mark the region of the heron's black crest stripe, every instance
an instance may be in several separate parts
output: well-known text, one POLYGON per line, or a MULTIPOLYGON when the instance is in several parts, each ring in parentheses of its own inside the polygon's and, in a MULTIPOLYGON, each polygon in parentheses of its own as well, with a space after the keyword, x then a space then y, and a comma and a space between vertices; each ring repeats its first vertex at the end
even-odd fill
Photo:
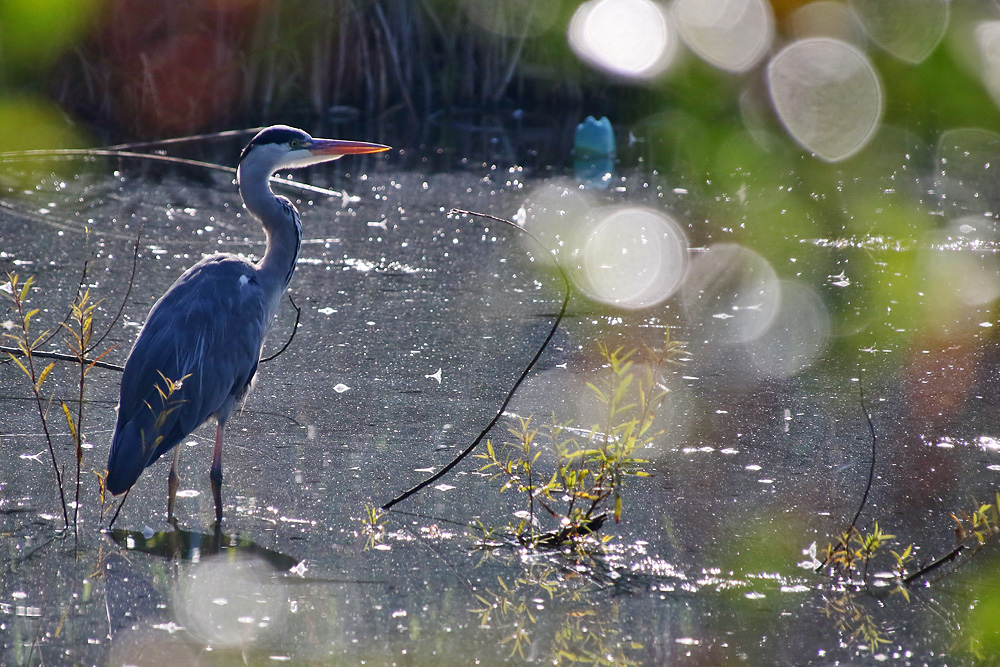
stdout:
POLYGON ((302 131, 297 129, 285 126, 274 126, 265 129, 258 133, 242 151, 240 157, 240 163, 254 147, 267 144, 284 144, 296 139, 300 140, 309 139, 309 135, 302 131))
POLYGON ((301 241, 302 235, 300 218, 297 210, 291 202, 291 201, 284 197, 277 197, 277 199, 295 227, 295 247, 294 254, 285 279, 285 286, 289 284, 296 267, 301 248, 301 241))

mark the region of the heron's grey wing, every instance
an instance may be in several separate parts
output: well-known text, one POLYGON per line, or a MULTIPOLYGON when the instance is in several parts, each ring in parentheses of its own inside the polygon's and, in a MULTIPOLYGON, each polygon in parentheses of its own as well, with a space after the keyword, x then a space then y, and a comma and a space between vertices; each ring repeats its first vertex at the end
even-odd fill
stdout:
POLYGON ((154 305, 127 360, 122 379, 118 418, 109 459, 108 487, 114 494, 123 483, 131 486, 142 470, 213 415, 225 419, 234 404, 245 392, 256 370, 262 340, 267 327, 265 295, 254 277, 254 268, 244 261, 228 255, 207 258, 189 269, 154 305), (165 378, 176 384, 172 394, 165 378))

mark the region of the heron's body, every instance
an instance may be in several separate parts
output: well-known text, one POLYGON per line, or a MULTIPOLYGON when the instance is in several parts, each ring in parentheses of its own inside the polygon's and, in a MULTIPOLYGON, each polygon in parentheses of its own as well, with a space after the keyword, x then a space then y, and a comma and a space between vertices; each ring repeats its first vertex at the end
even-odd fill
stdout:
MULTIPOLYGON (((130 489, 146 467, 150 466, 209 418, 218 422, 211 474, 217 519, 221 519, 221 451, 224 428, 232 409, 245 397, 256 372, 262 343, 295 268, 301 240, 299 216, 291 202, 270 192, 269 177, 279 168, 305 166, 351 153, 380 152, 389 148, 377 144, 315 140, 299 130, 278 126, 261 131, 242 153, 238 176, 240 191, 249 212, 263 224, 267 238, 267 251, 257 264, 229 253, 207 257, 188 269, 154 304, 127 360, 122 378, 118 416, 108 461, 107 490, 116 495, 130 489)), ((169 512, 171 516, 177 486, 176 457, 171 471, 169 512)))

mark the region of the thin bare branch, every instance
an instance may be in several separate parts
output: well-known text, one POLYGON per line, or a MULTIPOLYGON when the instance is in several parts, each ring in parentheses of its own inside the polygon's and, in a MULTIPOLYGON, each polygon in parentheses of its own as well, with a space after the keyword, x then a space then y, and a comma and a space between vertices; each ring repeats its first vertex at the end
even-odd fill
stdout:
POLYGON ((280 355, 289 347, 295 336, 299 325, 301 314, 301 308, 296 305, 290 294, 288 296, 290 302, 296 313, 295 321, 293 326, 293 330, 283 346, 275 353, 259 361, 265 363, 274 359, 280 355))
MULTIPOLYGON (((382 506, 382 510, 387 510, 435 482, 453 469, 481 443, 503 415, 509 403, 550 343, 562 321, 571 295, 571 285, 563 269, 553 256, 555 265, 564 284, 565 294, 559 311, 545 339, 511 388, 494 416, 470 445, 439 471, 382 506)), ((448 214, 455 215, 460 214, 489 219, 513 227, 533 240, 545 251, 551 253, 534 234, 512 221, 488 214, 454 208, 448 214)))

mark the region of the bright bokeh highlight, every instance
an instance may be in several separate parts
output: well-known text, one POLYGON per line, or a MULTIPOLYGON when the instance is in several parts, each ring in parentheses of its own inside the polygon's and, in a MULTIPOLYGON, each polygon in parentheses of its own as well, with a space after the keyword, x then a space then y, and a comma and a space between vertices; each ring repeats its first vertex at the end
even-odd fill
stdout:
POLYGON ((571 47, 580 58, 589 64, 610 74, 631 79, 651 79, 661 74, 671 65, 676 52, 677 42, 666 11, 660 4, 651 0, 590 0, 581 4, 571 19, 568 36, 571 47))
POLYGON ((216 647, 248 646, 268 633, 280 629, 287 614, 287 597, 272 568, 264 561, 252 558, 227 559, 223 555, 192 564, 180 573, 174 591, 173 602, 176 616, 187 631, 204 643, 216 647))
POLYGON ((578 286, 590 299, 629 309, 645 308, 661 302, 671 295, 681 284, 687 264, 687 241, 678 224, 666 215, 651 209, 639 208, 623 208, 612 211, 598 220, 583 242, 579 256, 578 286))
POLYGON ((1000 107, 1000 21, 984 21, 977 25, 974 31, 975 44, 980 66, 980 75, 984 86, 996 105, 1000 107))
POLYGON ((934 193, 943 212, 950 216, 961 216, 972 213, 976 213, 991 217, 1000 210, 1000 162, 996 159, 1000 153, 1000 134, 979 128, 957 128, 941 134, 935 149, 934 193))
POLYGON ((837 162, 853 155, 865 147, 879 127, 883 106, 882 86, 873 66, 865 54, 852 45, 842 41, 828 38, 810 38, 792 43, 774 56, 767 68, 767 85, 777 115, 788 132, 801 146, 825 161, 837 162))
MULTIPOLYGON (((525 201, 517 217, 523 226, 538 238, 542 245, 561 261, 564 256, 578 250, 581 231, 588 229, 590 214, 595 205, 588 193, 582 190, 574 183, 566 181, 555 181, 534 189, 525 201)), ((537 245, 527 237, 522 237, 521 242, 526 250, 535 253, 538 249, 537 245)))
POLYGON ((678 0, 672 7, 679 31, 689 48, 710 64, 730 72, 744 72, 757 65, 769 50, 774 36, 774 17, 769 3, 764 0, 678 0))
POLYGON ((928 308, 928 325, 939 324, 946 328, 971 317, 980 320, 979 310, 988 308, 1000 299, 1000 259, 996 251, 1000 239, 993 218, 979 215, 967 215, 950 221, 946 227, 932 233, 931 242, 922 247, 919 257, 920 272, 924 279, 923 291, 928 308))
POLYGON ((724 243, 711 246, 693 260, 681 292, 682 301, 691 325, 697 328, 701 340, 728 343, 743 343, 755 339, 768 329, 779 307, 781 295, 780 285, 776 272, 764 257, 751 249, 732 243, 724 243))
POLYGON ((774 317, 762 334, 748 343, 747 348, 756 370, 765 377, 782 378, 792 377, 815 362, 824 351, 831 335, 831 320, 823 300, 815 291, 800 282, 784 280, 780 282, 780 303, 774 317))
POLYGON ((842 3, 831 0, 821 0, 803 6, 797 9, 789 16, 788 21, 791 35, 798 40, 815 37, 830 37, 862 47, 868 39, 864 26, 856 13, 842 3))
POLYGON ((942 39, 949 25, 950 0, 851 0, 850 5, 860 16, 871 39, 887 52, 903 61, 914 64, 919 63, 926 59, 942 39))

